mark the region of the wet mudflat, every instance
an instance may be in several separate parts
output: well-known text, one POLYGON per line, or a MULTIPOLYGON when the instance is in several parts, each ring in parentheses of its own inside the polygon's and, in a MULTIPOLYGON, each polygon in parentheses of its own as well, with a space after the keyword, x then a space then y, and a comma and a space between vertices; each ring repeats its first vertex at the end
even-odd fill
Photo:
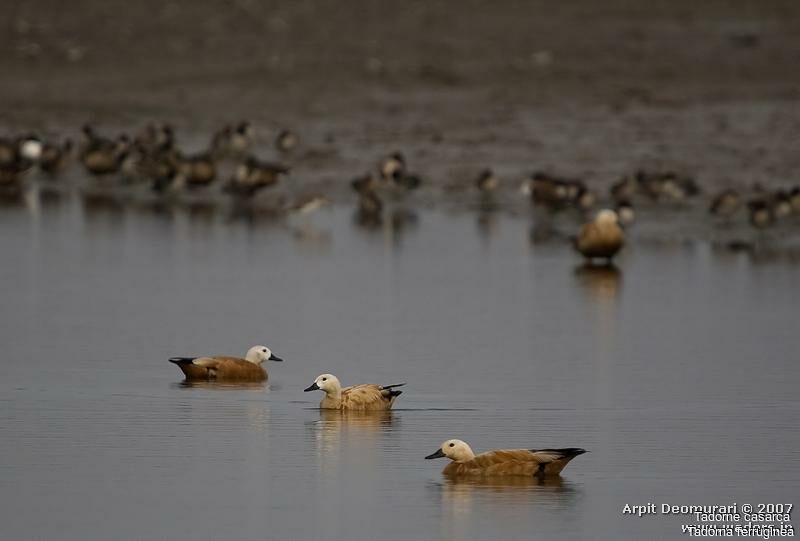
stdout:
POLYGON ((624 503, 792 502, 798 484, 797 381, 797 261, 791 256, 761 261, 743 253, 716 250, 710 241, 636 234, 614 269, 586 270, 563 242, 531 244, 530 217, 497 214, 488 229, 475 213, 422 208, 377 230, 360 228, 347 205, 334 205, 305 221, 244 219, 183 208, 156 212, 124 206, 92 206, 73 195, 39 206, 9 206, 0 211, 3 375, 0 385, 1 532, 7 539, 224 539, 409 539, 554 539, 679 537, 681 518, 622 518, 624 503), (591 452, 573 460, 560 482, 511 481, 455 482, 440 477, 443 462, 422 459, 448 437, 463 438, 479 451, 497 447, 584 447, 591 452), (185 385, 167 356, 211 353, 240 354, 255 343, 266 343, 287 362, 269 364, 270 381, 256 386, 185 385), (334 372, 344 382, 408 383, 392 414, 344 416, 315 410, 319 396, 301 391, 321 372, 334 372))

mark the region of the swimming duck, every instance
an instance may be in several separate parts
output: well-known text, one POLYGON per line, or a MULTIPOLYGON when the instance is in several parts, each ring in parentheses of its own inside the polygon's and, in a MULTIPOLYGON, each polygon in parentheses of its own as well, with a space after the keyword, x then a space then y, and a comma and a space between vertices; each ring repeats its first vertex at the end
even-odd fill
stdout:
POLYGON ((184 373, 187 381, 224 380, 230 381, 237 380, 262 381, 268 379, 268 372, 260 365, 266 360, 282 362, 282 359, 274 355, 270 349, 265 346, 258 345, 250 348, 244 358, 221 356, 191 357, 173 357, 168 360, 177 365, 184 373))
POLYGON ((238 166, 233 177, 229 181, 225 188, 225 192, 249 197, 255 195, 259 190, 275 185, 279 180, 281 175, 285 175, 289 173, 289 167, 276 163, 260 161, 254 157, 251 156, 243 163, 238 166))
POLYGON ((741 205, 741 199, 738 193, 732 189, 726 189, 719 193, 713 200, 709 210, 712 215, 723 218, 729 218, 737 212, 741 205))
POLYGON ((394 388, 405 385, 405 383, 383 386, 372 384, 360 384, 342 388, 338 378, 330 374, 322 374, 316 378, 313 384, 306 388, 303 392, 308 392, 321 389, 326 395, 319 404, 321 409, 368 411, 381 410, 390 410, 395 399, 403 392, 394 388))
POLYGON ((593 221, 583 225, 575 242, 575 249, 589 260, 596 258, 602 258, 610 262, 624 244, 624 234, 618 222, 618 216, 613 210, 605 209, 599 212, 593 221))
POLYGON ((433 453, 425 457, 426 459, 449 458, 452 462, 445 467, 442 473, 447 476, 529 476, 546 477, 557 476, 572 459, 588 451, 579 448, 543 449, 506 449, 494 450, 475 455, 469 445, 462 440, 452 439, 446 441, 433 453))

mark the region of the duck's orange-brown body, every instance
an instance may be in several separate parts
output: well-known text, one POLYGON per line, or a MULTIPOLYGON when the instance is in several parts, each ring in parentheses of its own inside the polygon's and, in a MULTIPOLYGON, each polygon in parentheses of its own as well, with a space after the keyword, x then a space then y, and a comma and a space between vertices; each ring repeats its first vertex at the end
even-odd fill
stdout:
POLYGON ((452 462, 444 468, 443 474, 449 476, 498 476, 502 475, 517 476, 558 476, 567 464, 576 456, 585 452, 581 449, 568 450, 540 450, 511 449, 490 451, 477 455, 470 460, 463 462, 452 462))
POLYGON ((387 410, 391 408, 396 398, 403 391, 395 391, 390 388, 385 388, 376 384, 360 384, 341 389, 341 398, 327 396, 320 402, 320 409, 334 409, 354 411, 366 411, 387 410))
POLYGON ((622 247, 624 243, 624 235, 622 229, 615 223, 610 224, 606 223, 602 224, 594 222, 583 225, 574 245, 577 251, 587 258, 604 258, 611 259, 622 247))
POLYGON ((194 359, 170 359, 170 361, 178 365, 185 375, 187 381, 225 380, 230 381, 263 381, 269 378, 265 369, 258 365, 241 358, 231 357, 201 357, 194 359))

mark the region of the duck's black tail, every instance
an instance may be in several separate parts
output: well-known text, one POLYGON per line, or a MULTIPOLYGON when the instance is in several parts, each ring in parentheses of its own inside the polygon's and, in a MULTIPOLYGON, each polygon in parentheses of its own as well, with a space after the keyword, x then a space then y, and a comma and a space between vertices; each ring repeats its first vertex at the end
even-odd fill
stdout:
POLYGON ((180 365, 192 364, 192 361, 196 358, 194 357, 171 357, 173 358, 169 358, 169 362, 171 362, 175 364, 180 365))
POLYGON ((584 449, 580 448, 560 448, 558 449, 531 449, 530 451, 535 453, 538 452, 546 453, 556 455, 561 459, 571 459, 575 457, 588 452, 584 449))
POLYGON ((394 390, 394 388, 406 385, 406 383, 397 384, 382 386, 382 390, 388 392, 388 396, 392 398, 396 397, 402 394, 404 392, 400 390, 394 390))

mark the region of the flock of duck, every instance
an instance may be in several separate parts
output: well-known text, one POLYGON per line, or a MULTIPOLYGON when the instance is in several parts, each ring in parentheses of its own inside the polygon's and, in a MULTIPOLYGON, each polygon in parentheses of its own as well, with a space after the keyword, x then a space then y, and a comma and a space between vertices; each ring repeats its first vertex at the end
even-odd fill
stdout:
MULTIPOLYGON (((275 186, 291 173, 289 162, 300 141, 292 131, 283 129, 275 136, 274 147, 280 157, 278 161, 261 159, 254 154, 255 130, 248 121, 224 126, 213 134, 205 150, 188 154, 179 148, 173 126, 165 123, 150 123, 133 135, 105 136, 89 125, 83 126, 80 144, 73 144, 71 139, 47 140, 34 133, 0 138, 0 196, 14 196, 21 192, 31 171, 38 169, 41 175, 56 180, 74 157, 96 184, 112 190, 133 185, 144 186, 153 195, 167 202, 179 201, 184 194, 201 192, 216 184, 221 184, 221 192, 239 202, 247 202, 264 190, 275 186), (224 181, 220 180, 225 164, 230 164, 232 172, 224 181)), ((584 217, 593 213, 571 239, 575 249, 589 261, 610 262, 624 245, 626 228, 636 220, 634 202, 679 204, 703 194, 694 178, 667 171, 638 171, 614 183, 603 199, 582 180, 538 172, 525 179, 518 190, 535 205, 553 213, 570 209, 577 210, 584 217), (596 210, 601 199, 609 207, 596 210)), ((422 177, 409 169, 404 154, 395 151, 379 160, 375 169, 353 179, 350 184, 357 198, 357 218, 362 225, 381 225, 385 210, 385 201, 398 199, 423 185, 422 177)), ((763 230, 793 215, 800 215, 800 186, 770 191, 757 185, 745 193, 729 188, 722 190, 709 201, 709 212, 718 223, 729 223, 746 208, 753 228, 763 230)), ((478 173, 472 184, 481 199, 481 209, 489 208, 503 183, 490 168, 478 173)), ((331 202, 325 195, 305 194, 280 210, 308 214, 331 202)))
MULTIPOLYGON (((572 459, 586 452, 580 448, 542 449, 507 449, 493 450, 476 455, 466 442, 456 439, 449 439, 425 459, 448 458, 452 461, 444 468, 443 475, 454 477, 526 476, 540 478, 557 477, 572 459)), ((244 358, 223 356, 175 357, 168 359, 180 368, 188 381, 266 381, 269 375, 262 365, 266 361, 283 361, 266 346, 256 345, 249 349, 244 358)), ((324 396, 320 403, 320 409, 365 413, 389 410, 403 391, 398 389, 406 383, 389 385, 361 384, 343 387, 337 377, 331 374, 320 374, 304 392, 322 391, 324 396)))

